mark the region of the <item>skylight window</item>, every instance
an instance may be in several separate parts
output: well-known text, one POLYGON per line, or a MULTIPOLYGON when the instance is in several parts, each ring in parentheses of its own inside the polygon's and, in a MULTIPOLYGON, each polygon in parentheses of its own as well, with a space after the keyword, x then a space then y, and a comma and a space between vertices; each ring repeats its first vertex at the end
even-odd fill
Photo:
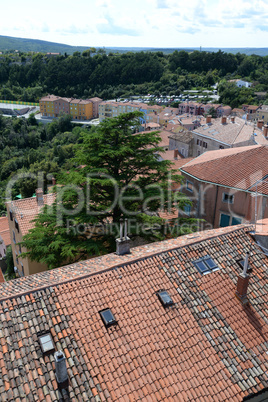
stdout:
POLYGON ((39 340, 40 344, 43 354, 46 354, 54 352, 55 349, 52 338, 50 334, 51 333, 49 333, 39 336, 39 340))
POLYGON ((219 269, 219 268, 215 262, 214 262, 210 256, 205 256, 193 262, 193 263, 198 270, 201 274, 206 274, 210 273, 219 269))
POLYGON ((157 292, 157 295, 163 306, 166 307, 173 305, 174 303, 172 299, 168 293, 168 292, 164 290, 157 292))
POLYGON ((106 309, 102 311, 101 310, 100 314, 103 321, 106 327, 107 327, 118 324, 115 318, 110 309, 106 309))

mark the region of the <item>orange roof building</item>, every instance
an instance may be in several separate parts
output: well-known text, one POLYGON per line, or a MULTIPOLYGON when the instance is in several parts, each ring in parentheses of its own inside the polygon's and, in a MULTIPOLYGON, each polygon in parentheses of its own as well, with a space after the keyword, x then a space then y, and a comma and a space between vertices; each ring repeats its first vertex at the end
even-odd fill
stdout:
POLYGON ((1 371, 0 400, 77 401, 222 401, 240 402, 245 398, 260 397, 267 401, 268 378, 267 373, 268 357, 267 350, 268 322, 267 258, 249 235, 250 227, 239 226, 198 233, 167 241, 134 248, 130 254, 122 256, 111 254, 0 284, 0 357, 1 371), (55 376, 57 356, 54 351, 62 351, 62 368, 66 368, 66 376, 55 376), (251 273, 246 272, 244 280, 242 273, 246 252, 250 252, 249 265, 251 273), (40 341, 42 337, 47 341, 46 345, 40 341), (240 284, 245 285, 243 294, 240 284), (241 292, 245 297, 242 301, 241 292))
POLYGON ((19 244, 22 240, 24 235, 28 233, 28 231, 34 227, 34 220, 45 204, 52 205, 55 200, 55 194, 53 193, 43 195, 42 190, 38 189, 36 192, 36 197, 28 198, 7 202, 6 205, 8 216, 8 222, 14 263, 15 265, 15 270, 19 276, 26 276, 34 273, 43 271, 47 269, 46 265, 32 261, 27 258, 21 258, 21 253, 28 251, 19 244))
POLYGON ((227 226, 235 224, 249 222, 253 223, 258 219, 268 218, 268 167, 267 163, 268 153, 268 147, 261 145, 253 145, 244 147, 232 148, 214 151, 208 151, 181 167, 181 171, 186 181, 184 192, 194 201, 193 213, 195 217, 205 219, 212 227, 227 226))

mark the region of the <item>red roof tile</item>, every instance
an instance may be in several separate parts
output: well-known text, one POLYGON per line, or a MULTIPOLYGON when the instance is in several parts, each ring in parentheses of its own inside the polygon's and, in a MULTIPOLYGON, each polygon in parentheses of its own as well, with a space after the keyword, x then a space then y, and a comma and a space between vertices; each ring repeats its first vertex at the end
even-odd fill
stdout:
POLYGON ((10 234, 9 230, 8 219, 7 217, 0 217, 0 236, 4 242, 5 246, 7 246, 11 244, 10 234))
MULTIPOLYGON (((268 147, 259 145, 257 145, 244 147, 232 148, 214 151, 208 151, 188 163, 181 168, 181 171, 186 173, 200 180, 243 190, 255 191, 255 185, 257 181, 263 179, 268 173, 268 167, 267 163, 268 155, 268 147)), ((268 194, 268 186, 264 184, 262 185, 258 185, 258 192, 263 192, 264 194, 268 194)))
POLYGON ((267 363, 268 312, 266 308, 268 297, 266 271, 268 266, 266 257, 254 242, 248 232, 251 227, 241 226, 193 234, 184 237, 131 249, 133 254, 122 256, 112 254, 13 281, 8 284, 0 284, 2 299, 0 306, 0 363, 2 378, 0 393, 2 399, 16 400, 17 395, 31 395, 37 400, 43 400, 47 396, 54 400, 64 400, 67 391, 60 392, 55 380, 53 355, 41 356, 37 335, 41 331, 50 331, 57 349, 62 349, 66 356, 69 381, 69 400, 91 400, 94 396, 100 400, 190 401, 241 401, 243 397, 267 387, 267 363), (241 269, 237 262, 247 251, 251 252, 250 263, 253 268, 248 290, 249 306, 242 306, 234 294, 238 275, 241 269), (221 269, 202 276, 193 264, 193 260, 209 254, 221 269), (111 309, 118 324, 107 328, 103 325, 99 312, 106 308, 111 309), (174 305, 166 309, 161 305, 156 292, 164 288, 172 298, 174 305))
MULTIPOLYGON (((33 221, 36 217, 43 207, 43 205, 38 205, 36 197, 27 198, 13 201, 6 203, 12 211, 14 216, 17 220, 23 236, 24 235, 29 232, 28 231, 34 227, 34 223, 33 221)), ((55 194, 47 194, 43 195, 44 204, 52 205, 55 200, 55 194)))

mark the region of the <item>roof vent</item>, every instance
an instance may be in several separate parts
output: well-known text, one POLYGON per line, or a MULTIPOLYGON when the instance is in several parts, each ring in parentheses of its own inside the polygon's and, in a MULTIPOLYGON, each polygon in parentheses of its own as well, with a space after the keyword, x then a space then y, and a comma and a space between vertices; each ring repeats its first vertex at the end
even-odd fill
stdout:
POLYGON ((56 375, 56 379, 58 383, 58 385, 60 389, 67 388, 68 386, 69 381, 68 380, 68 376, 66 364, 66 358, 63 352, 64 351, 57 351, 54 355, 55 361, 56 375))
POLYGON ((120 222, 120 238, 117 238, 116 241, 116 253, 117 255, 121 255, 130 254, 130 239, 127 235, 127 219, 125 219, 125 223, 121 217, 120 222), (123 232, 124 230, 124 234, 123 236, 123 232))
POLYGON ((248 272, 248 266, 249 252, 247 252, 246 255, 244 263, 243 271, 238 277, 237 286, 235 294, 236 296, 242 304, 243 305, 245 305, 249 303, 249 301, 247 297, 247 291, 250 277, 247 272, 248 272))

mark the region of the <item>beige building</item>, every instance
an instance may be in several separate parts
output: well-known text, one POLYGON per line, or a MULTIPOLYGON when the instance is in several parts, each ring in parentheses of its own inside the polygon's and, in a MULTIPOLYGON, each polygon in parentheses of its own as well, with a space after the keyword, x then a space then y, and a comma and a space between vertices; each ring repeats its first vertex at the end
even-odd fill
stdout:
POLYGON ((155 123, 159 123, 158 114, 163 110, 163 106, 153 105, 149 105, 142 103, 126 102, 104 101, 99 104, 99 118, 100 122, 107 118, 116 117, 123 113, 128 113, 136 111, 140 111, 144 113, 144 119, 141 119, 141 123, 150 122, 155 121, 152 119, 146 117, 152 114, 157 117, 155 123))
POLYGON ((256 127, 252 124, 236 116, 232 116, 228 118, 225 115, 220 118, 212 119, 211 116, 206 116, 206 124, 199 127, 192 132, 194 140, 193 155, 188 155, 191 156, 196 157, 206 151, 238 147, 257 144, 264 145, 268 145, 267 134, 267 127, 263 126, 263 122, 258 122, 256 127))
POLYGON ((268 105, 261 105, 256 111, 255 115, 257 120, 262 120, 267 126, 268 122, 268 105))
POLYGON ((27 234, 34 226, 33 218, 34 220, 45 204, 52 205, 55 199, 55 194, 48 194, 44 195, 41 189, 36 190, 36 197, 29 198, 11 201, 6 204, 11 242, 14 263, 15 267, 14 269, 20 277, 29 275, 47 270, 47 265, 32 261, 27 258, 22 258, 20 253, 28 251, 25 248, 21 247, 20 242, 22 242, 23 236, 27 234))
POLYGON ((96 97, 94 98, 84 100, 80 99, 69 98, 65 98, 53 95, 48 95, 41 98, 39 102, 40 108, 40 112, 42 116, 50 118, 55 118, 59 117, 63 113, 70 114, 74 120, 88 120, 98 117, 98 111, 99 105, 102 100, 96 97))

